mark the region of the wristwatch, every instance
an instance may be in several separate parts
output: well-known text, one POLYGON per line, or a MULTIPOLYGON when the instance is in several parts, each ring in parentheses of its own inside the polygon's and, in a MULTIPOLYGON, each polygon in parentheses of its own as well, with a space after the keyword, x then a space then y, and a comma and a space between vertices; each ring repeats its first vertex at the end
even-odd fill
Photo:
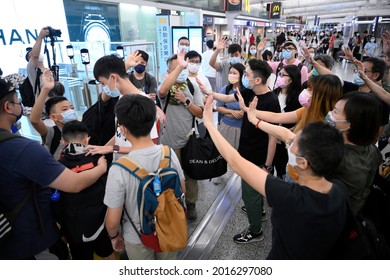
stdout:
POLYGON ((113 151, 114 153, 118 153, 120 148, 118 145, 113 145, 113 151))
POLYGON ((190 106, 191 102, 189 99, 186 99, 185 103, 183 105, 186 107, 184 108, 188 108, 190 106))
POLYGON ((271 166, 268 166, 264 164, 260 167, 265 169, 271 174, 273 174, 274 168, 271 164, 271 166))

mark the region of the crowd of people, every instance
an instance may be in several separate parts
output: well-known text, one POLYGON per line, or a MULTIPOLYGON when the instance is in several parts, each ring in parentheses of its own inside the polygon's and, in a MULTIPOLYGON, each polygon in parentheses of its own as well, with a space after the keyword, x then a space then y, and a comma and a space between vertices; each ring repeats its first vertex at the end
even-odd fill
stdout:
POLYGON ((125 61, 115 55, 102 56, 94 65, 93 75, 103 88, 98 101, 104 104, 115 100, 112 129, 104 145, 91 145, 89 141, 90 127, 80 121, 70 101, 64 97, 64 89, 49 69, 45 69, 40 52, 42 41, 49 29, 43 27, 34 46, 26 55, 28 78, 34 90, 34 98, 29 120, 42 139, 43 146, 37 142, 11 133, 12 127, 25 112, 17 94, 21 81, 12 75, 0 79, 0 155, 0 213, 11 213, 18 207, 9 238, 0 243, 0 259, 94 259, 97 255, 104 259, 116 259, 125 252, 128 259, 175 259, 178 251, 158 252, 145 245, 137 230, 142 227, 137 190, 142 178, 132 176, 125 167, 113 164, 108 169, 107 156, 112 154, 114 163, 122 157, 138 162, 148 173, 156 172, 168 146, 170 167, 176 171, 185 200, 187 220, 197 220, 198 182, 181 169, 181 156, 196 119, 202 121, 215 145, 229 165, 228 172, 233 171, 241 177, 243 208, 249 225, 231 238, 239 245, 264 240, 263 223, 269 216, 272 224, 272 246, 268 259, 328 259, 344 228, 348 217, 348 206, 356 217, 361 214, 383 158, 375 143, 388 132, 390 96, 390 32, 385 32, 382 37, 383 57, 377 57, 375 37, 364 32, 363 38, 357 32, 346 45, 341 32, 297 33, 280 33, 272 43, 274 52, 267 50, 267 38, 257 41, 251 36, 247 47, 229 43, 226 38, 206 42, 207 50, 201 54, 191 49, 190 40, 184 36, 178 40, 178 52, 168 58, 166 77, 159 86, 154 77, 146 72, 149 56, 143 49, 129 53, 125 61), (333 66, 343 58, 356 66, 353 83, 341 79, 332 72, 333 66), (272 208, 272 213, 265 213, 265 202, 272 208), (221 57, 221 51, 226 49, 229 57, 221 57), (217 125, 214 119, 217 111, 219 116, 217 125))

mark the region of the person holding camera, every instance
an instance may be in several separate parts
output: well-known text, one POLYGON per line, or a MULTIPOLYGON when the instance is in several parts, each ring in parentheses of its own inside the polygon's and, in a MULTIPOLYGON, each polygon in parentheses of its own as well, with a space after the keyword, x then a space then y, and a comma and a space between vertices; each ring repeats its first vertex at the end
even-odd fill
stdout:
POLYGON ((40 85, 41 83, 40 78, 36 79, 42 74, 45 69, 43 62, 44 58, 43 54, 40 54, 43 39, 49 35, 49 27, 43 27, 40 32, 32 49, 28 50, 25 57, 27 61, 27 75, 32 87, 34 91, 34 96, 40 93, 40 85), (35 84, 38 83, 38 86, 35 84))

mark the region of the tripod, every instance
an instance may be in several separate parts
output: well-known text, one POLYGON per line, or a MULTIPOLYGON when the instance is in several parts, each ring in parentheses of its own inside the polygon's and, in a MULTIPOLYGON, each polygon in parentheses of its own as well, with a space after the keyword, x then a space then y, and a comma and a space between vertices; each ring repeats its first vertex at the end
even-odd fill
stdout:
POLYGON ((51 40, 50 44, 52 48, 53 58, 53 65, 51 65, 49 51, 45 40, 45 48, 44 53, 46 53, 48 62, 48 66, 51 71, 52 71, 55 81, 59 81, 59 67, 56 63, 56 54, 54 46, 55 42, 55 40, 54 36, 50 36, 50 40, 51 40))

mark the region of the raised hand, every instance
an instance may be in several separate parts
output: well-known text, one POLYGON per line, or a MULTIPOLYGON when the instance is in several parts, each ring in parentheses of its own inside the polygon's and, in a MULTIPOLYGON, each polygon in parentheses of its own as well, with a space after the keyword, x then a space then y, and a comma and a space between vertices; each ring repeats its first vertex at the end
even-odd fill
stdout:
POLYGON ((183 69, 185 69, 186 68, 188 64, 189 58, 185 59, 186 50, 183 48, 180 52, 179 49, 177 53, 177 57, 178 65, 183 69))
POLYGON ((206 87, 201 81, 198 77, 196 77, 196 81, 198 84, 200 89, 203 94, 209 95, 210 93, 206 87))
POLYGON ((345 54, 344 56, 341 56, 339 57, 347 60, 353 61, 354 57, 353 56, 353 50, 351 51, 349 47, 344 47, 343 50, 345 54))
POLYGON ((225 38, 221 38, 217 43, 216 48, 218 50, 223 50, 227 45, 227 40, 229 39, 225 38))
POLYGON ((267 41, 268 40, 264 37, 260 42, 257 47, 258 52, 259 51, 263 51, 265 49, 267 41))
POLYGON ((127 56, 125 64, 126 64, 127 70, 130 67, 134 67, 138 65, 138 60, 139 62, 141 58, 142 60, 142 55, 137 51, 136 51, 133 53, 129 52, 128 56, 127 56))
POLYGON ((205 127, 208 128, 213 126, 213 109, 216 102, 217 101, 213 100, 213 96, 211 95, 210 94, 207 98, 207 99, 203 112, 203 119, 205 127))
POLYGON ((355 58, 354 57, 353 62, 357 67, 358 69, 358 73, 359 77, 363 79, 364 80, 368 79, 368 78, 365 73, 365 68, 363 63, 359 60, 355 58))
POLYGON ((50 69, 45 69, 42 75, 42 88, 49 89, 53 89, 55 84, 55 80, 50 69))
POLYGON ((312 62, 312 58, 309 51, 308 52, 308 48, 303 46, 301 49, 302 49, 304 57, 305 57, 306 61, 312 62))
POLYGON ((256 116, 256 109, 258 101, 258 99, 256 96, 251 103, 250 102, 249 108, 247 112, 247 116, 249 121, 253 124, 255 124, 259 121, 258 120, 256 116))
POLYGON ((244 100, 239 89, 240 88, 236 88, 237 94, 237 96, 239 100, 240 109, 244 111, 245 113, 248 109, 248 108, 245 104, 244 100))
POLYGON ((388 60, 390 60, 390 31, 385 31, 381 36, 383 44, 383 52, 387 57, 388 60))

